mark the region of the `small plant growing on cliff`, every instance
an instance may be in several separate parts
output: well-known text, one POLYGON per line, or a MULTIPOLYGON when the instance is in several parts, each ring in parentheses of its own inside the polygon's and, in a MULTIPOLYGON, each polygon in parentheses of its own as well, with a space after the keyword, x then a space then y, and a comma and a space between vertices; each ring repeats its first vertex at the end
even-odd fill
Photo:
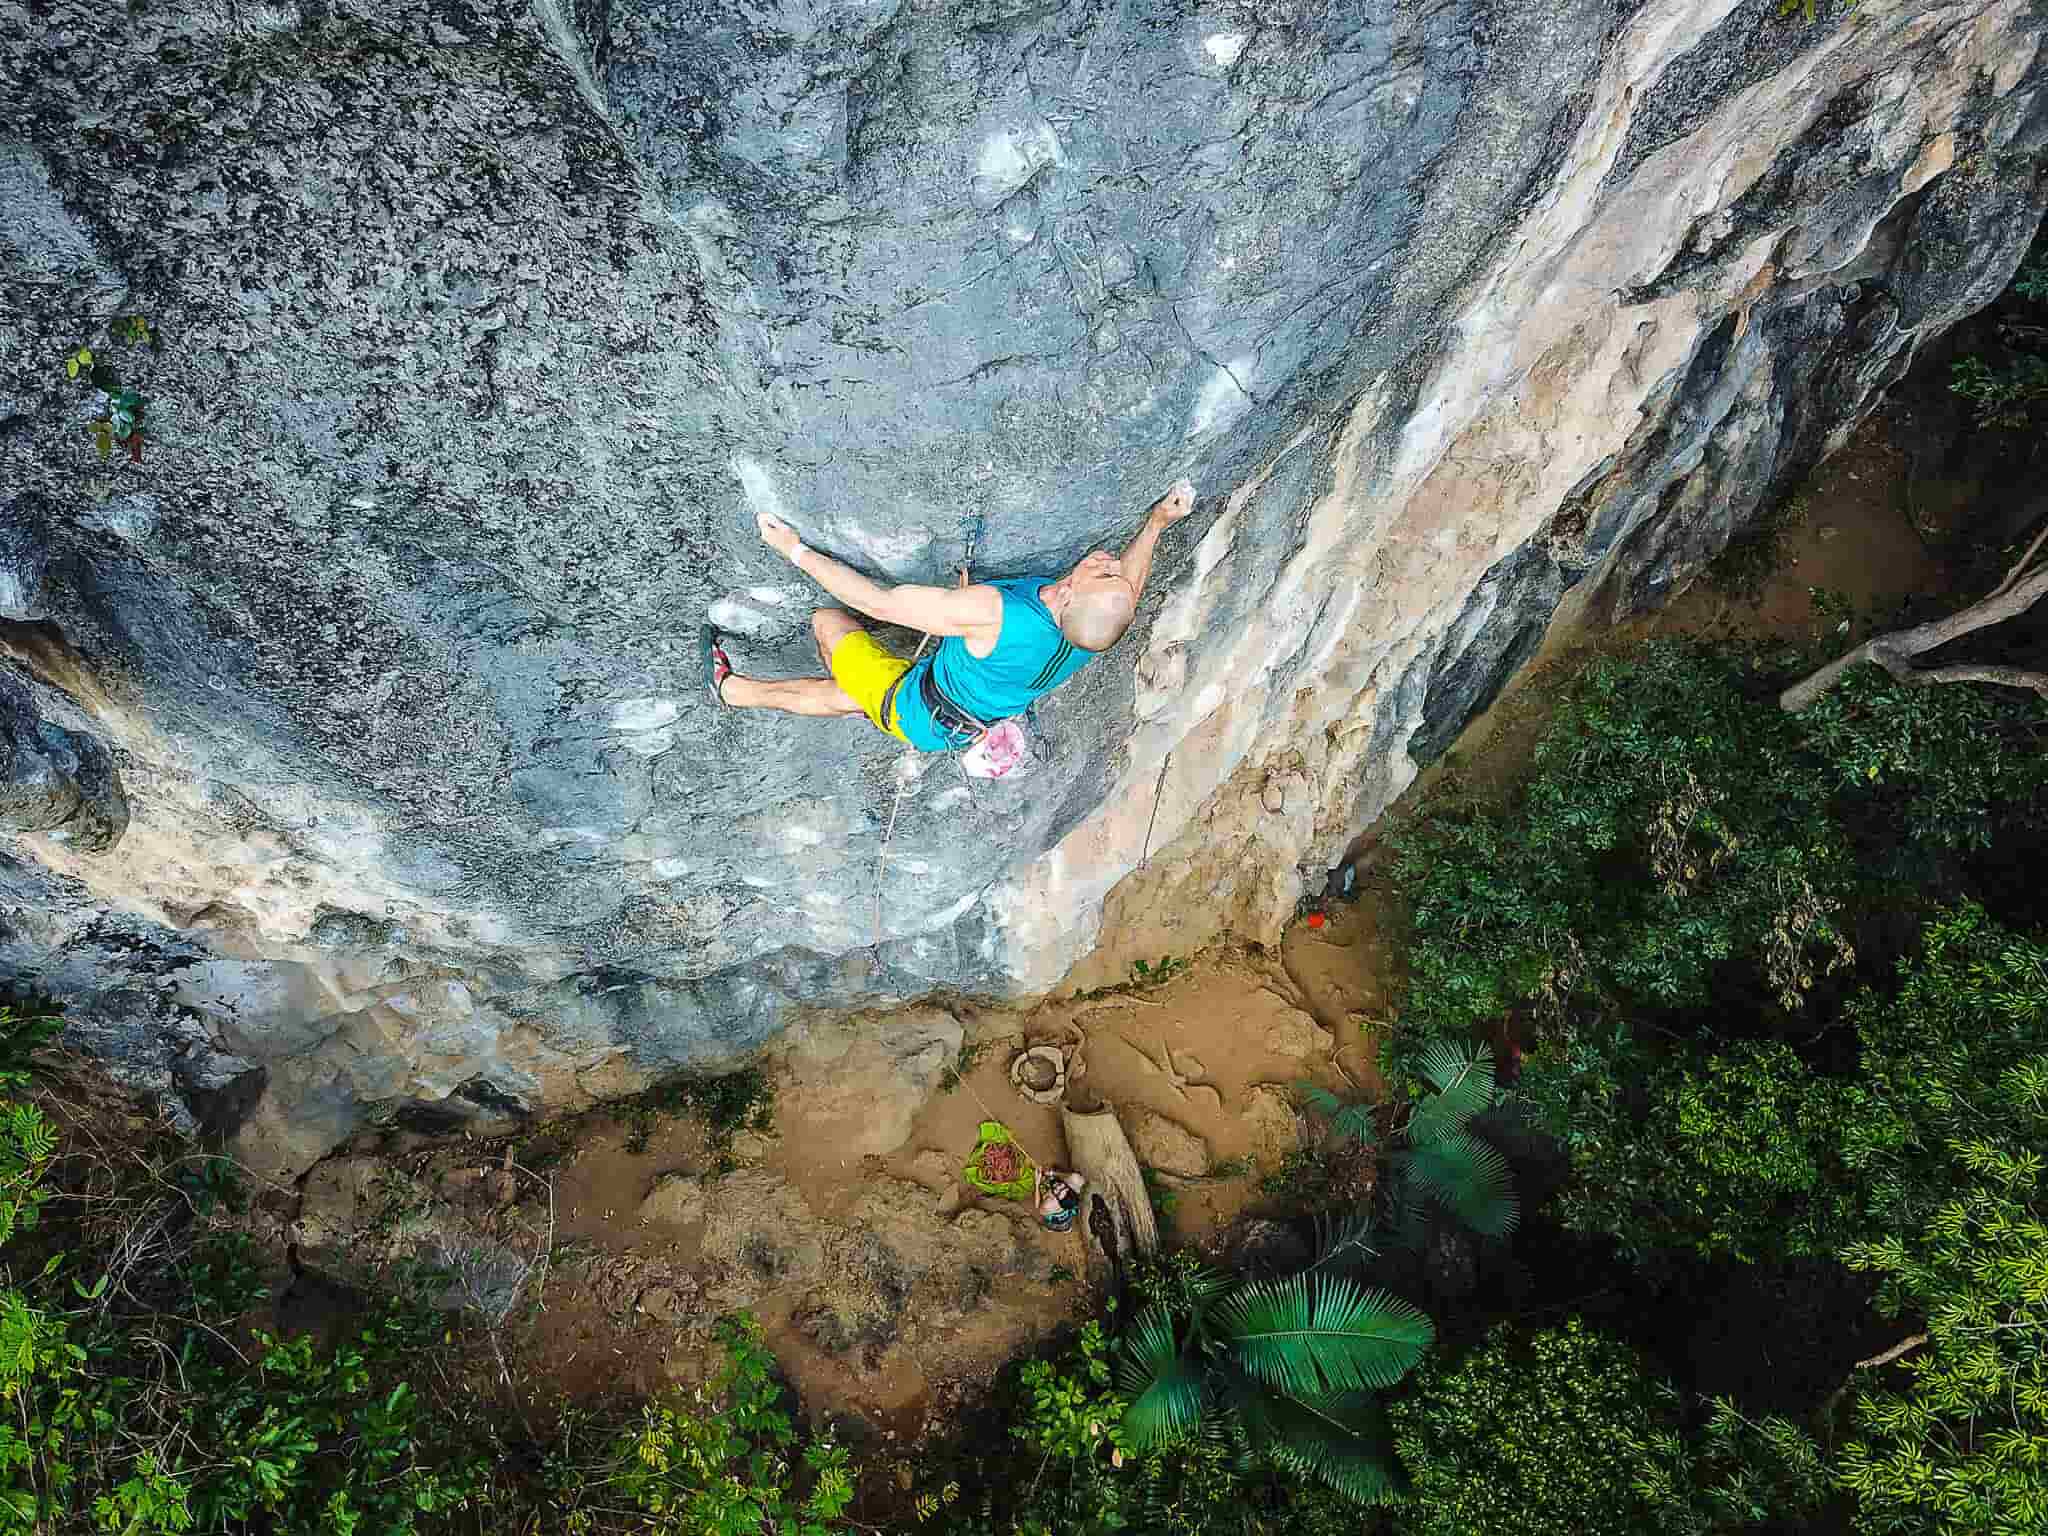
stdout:
POLYGON ((636 1155, 646 1150, 658 1121, 686 1112, 704 1126, 717 1171, 726 1173, 734 1167, 733 1142, 742 1130, 763 1134, 773 1131, 774 1086, 759 1068, 749 1068, 717 1078, 681 1078, 660 1085, 625 1103, 623 1117, 630 1128, 625 1149, 636 1155))
MULTIPOLYGON (((1777 14, 1782 18, 1791 16, 1795 11, 1803 11, 1804 18, 1809 24, 1818 20, 1818 9, 1817 0, 1781 0, 1777 14)), ((1845 13, 1855 8, 1857 0, 1845 0, 1843 7, 1845 13)))
POLYGON ((1187 958, 1163 954, 1157 963, 1149 963, 1142 959, 1135 961, 1131 968, 1131 983, 1134 987, 1143 988, 1161 985, 1187 970, 1189 963, 1187 958))
MULTIPOLYGON (((67 379, 86 382, 100 394, 101 414, 88 425, 101 459, 110 457, 116 444, 124 448, 134 464, 142 461, 143 436, 142 425, 146 412, 146 400, 137 390, 124 384, 108 361, 82 345, 67 356, 64 363, 67 379)), ((110 336, 117 342, 160 347, 159 334, 142 315, 116 316, 110 327, 110 336)))
POLYGON ((957 1051, 955 1061, 942 1070, 939 1086, 941 1092, 950 1092, 957 1088, 978 1065, 989 1049, 987 1042, 963 1042, 957 1051))

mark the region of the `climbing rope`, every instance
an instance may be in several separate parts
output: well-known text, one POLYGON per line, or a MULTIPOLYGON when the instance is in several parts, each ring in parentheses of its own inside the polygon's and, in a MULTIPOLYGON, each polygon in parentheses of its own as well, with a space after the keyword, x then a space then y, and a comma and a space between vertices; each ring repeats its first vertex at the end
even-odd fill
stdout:
MULTIPOLYGON (((898 784, 879 851, 875 875, 873 905, 873 943, 878 952, 882 941, 882 886, 888 854, 893 841, 894 830, 903 800, 920 775, 902 770, 908 758, 916 754, 913 747, 898 759, 898 784)), ((983 524, 983 517, 977 513, 971 519, 964 540, 963 561, 958 570, 958 586, 963 590, 970 585, 970 572, 983 524)), ((931 638, 928 633, 921 635, 909 665, 915 668, 931 638)), ((965 763, 960 763, 963 782, 967 782, 965 763)), ((971 783, 967 787, 971 798, 973 794, 971 783)), ((951 753, 955 760, 959 762, 958 753, 951 753)))

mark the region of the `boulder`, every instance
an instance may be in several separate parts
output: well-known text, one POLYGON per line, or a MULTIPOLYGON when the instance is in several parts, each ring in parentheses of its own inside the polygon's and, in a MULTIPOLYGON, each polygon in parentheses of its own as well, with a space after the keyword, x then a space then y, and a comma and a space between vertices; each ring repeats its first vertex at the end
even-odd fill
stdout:
POLYGON ((1305 1061, 1328 1053, 1332 1045, 1331 1036, 1310 1014, 1296 1010, 1286 1010, 1268 1024, 1263 1041, 1266 1051, 1272 1054, 1305 1061))
POLYGON ((940 1009, 925 1006, 896 1013, 820 1021, 806 1027, 788 1057, 788 1075, 778 1091, 781 1118, 849 1158, 887 1153, 908 1140, 915 1118, 935 1090, 944 1070, 956 1060, 964 1035, 959 1019, 940 1009))
POLYGON ((694 1177, 678 1173, 669 1173, 661 1176, 639 1206, 638 1214, 641 1222, 674 1227, 693 1225, 705 1219, 707 1205, 702 1182, 694 1177))
POLYGON ((1261 1084, 1250 1088, 1240 1114, 1252 1143, 1254 1156, 1263 1168, 1275 1168, 1300 1145, 1300 1124, 1298 1114, 1287 1092, 1274 1086, 1261 1084))
POLYGON ((1182 1177, 1199 1177, 1207 1174, 1211 1164, 1209 1149, 1203 1138, 1167 1117, 1151 1111, 1142 1111, 1135 1118, 1131 1130, 1132 1148, 1140 1163, 1160 1173, 1182 1177))

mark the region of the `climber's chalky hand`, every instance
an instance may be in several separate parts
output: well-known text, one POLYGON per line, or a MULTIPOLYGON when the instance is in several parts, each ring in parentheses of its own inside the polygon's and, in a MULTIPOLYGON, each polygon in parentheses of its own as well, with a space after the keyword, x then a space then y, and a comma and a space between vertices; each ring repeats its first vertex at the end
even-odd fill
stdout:
POLYGON ((757 513, 757 526, 762 540, 784 558, 794 561, 803 545, 798 533, 784 521, 770 513, 757 513))
POLYGON ((1152 508, 1152 515, 1164 526, 1170 526, 1184 518, 1193 510, 1195 499, 1195 487, 1191 481, 1184 479, 1175 482, 1152 508))

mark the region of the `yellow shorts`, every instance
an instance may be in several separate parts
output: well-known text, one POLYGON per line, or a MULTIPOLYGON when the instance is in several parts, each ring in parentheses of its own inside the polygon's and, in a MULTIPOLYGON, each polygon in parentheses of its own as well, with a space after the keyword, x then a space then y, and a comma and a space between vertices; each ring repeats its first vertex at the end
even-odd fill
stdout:
POLYGON ((829 664, 831 675, 840 688, 860 705, 869 720, 879 729, 908 743, 898 723, 893 698, 886 723, 879 713, 892 685, 910 669, 911 663, 889 653, 869 632, 857 630, 843 637, 833 648, 829 664))

